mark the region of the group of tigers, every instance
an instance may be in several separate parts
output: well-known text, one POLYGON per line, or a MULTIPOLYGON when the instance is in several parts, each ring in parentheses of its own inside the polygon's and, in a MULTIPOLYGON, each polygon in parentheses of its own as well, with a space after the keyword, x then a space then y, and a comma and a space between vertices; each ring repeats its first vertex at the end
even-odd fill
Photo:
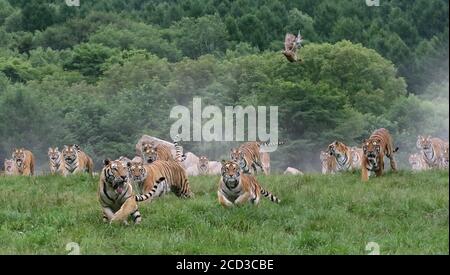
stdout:
POLYGON ((439 138, 433 138, 430 136, 424 137, 419 135, 416 144, 418 151, 420 152, 409 155, 409 162, 411 165, 413 170, 418 171, 436 168, 441 169, 448 169, 449 165, 449 143, 439 138))
MULTIPOLYGON (((354 147, 347 147, 344 143, 337 141, 332 142, 325 151, 320 151, 320 158, 322 166, 322 174, 333 174, 337 172, 350 171, 361 169, 361 176, 363 181, 367 181, 371 172, 375 172, 376 176, 382 176, 384 169, 384 156, 389 157, 391 169, 397 171, 397 164, 394 155, 399 149, 394 147, 392 137, 387 129, 382 128, 374 131, 370 137, 363 142, 362 148, 354 147)), ((410 155, 409 160, 413 170, 423 170, 433 168, 448 169, 448 160, 449 158, 448 143, 438 138, 425 137, 419 136, 417 142, 417 147, 420 151, 419 153, 410 155)))
MULTIPOLYGON (((125 157, 114 160, 104 159, 98 187, 98 198, 102 209, 104 221, 114 222, 119 221, 126 223, 129 216, 136 223, 142 222, 137 202, 146 201, 170 192, 181 198, 192 198, 195 194, 191 191, 187 172, 182 164, 186 159, 181 145, 174 140, 175 156, 169 146, 152 141, 141 143, 140 155, 131 160, 125 157), (135 187, 137 195, 132 191, 135 187)), ((199 158, 198 168, 201 174, 213 174, 218 173, 220 177, 217 194, 219 203, 225 207, 250 203, 255 205, 259 203, 261 196, 269 198, 272 202, 279 203, 279 199, 260 185, 255 176, 259 168, 265 175, 270 174, 270 156, 261 149, 265 146, 271 146, 271 143, 254 141, 244 143, 230 150, 230 160, 222 160, 222 162, 211 162, 205 155, 199 158)), ((381 177, 384 170, 384 156, 388 157, 392 171, 398 170, 394 155, 399 148, 394 148, 392 136, 386 129, 382 128, 373 132, 371 136, 363 142, 362 148, 350 147, 339 141, 332 142, 325 151, 321 151, 322 173, 324 174, 361 169, 362 180, 367 181, 371 172, 381 177)), ((50 171, 54 174, 68 175, 80 172, 86 172, 92 175, 94 167, 92 159, 77 144, 64 146, 62 152, 55 148, 49 148, 48 153, 50 171)), ((434 168, 448 168, 448 143, 436 138, 418 136, 417 144, 420 153, 409 156, 414 170, 434 168)), ((5 175, 34 175, 35 160, 31 151, 21 148, 13 150, 12 159, 5 160, 5 175)), ((278 145, 285 144, 278 141, 278 145)))

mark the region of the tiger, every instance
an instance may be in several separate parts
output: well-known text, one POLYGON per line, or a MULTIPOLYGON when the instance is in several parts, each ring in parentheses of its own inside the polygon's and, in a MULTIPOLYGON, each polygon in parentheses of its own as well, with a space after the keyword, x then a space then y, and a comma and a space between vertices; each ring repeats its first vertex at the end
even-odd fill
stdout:
POLYGON ((390 165, 392 170, 395 171, 397 170, 397 164, 394 155, 398 150, 397 146, 394 150, 393 139, 388 130, 384 128, 381 128, 374 131, 368 139, 364 140, 362 148, 363 148, 362 169, 361 175, 362 181, 368 181, 370 172, 375 172, 376 176, 382 176, 384 169, 384 155, 390 159, 390 165))
POLYGON ((353 169, 353 165, 352 156, 349 146, 348 148, 344 143, 337 141, 335 141, 330 144, 329 143, 328 150, 329 154, 335 158, 336 166, 336 171, 340 172, 343 171, 349 171, 353 169))
MULTIPOLYGON (((230 152, 230 157, 232 161, 239 163, 241 169, 244 173, 248 173, 257 174, 257 166, 264 171, 262 164, 260 153, 260 146, 270 146, 275 143, 251 141, 253 142, 248 142, 244 143, 237 148, 232 148, 230 152)), ((284 144, 284 142, 278 142, 275 144, 280 145, 284 144)))
POLYGON ((260 157, 264 174, 267 175, 271 174, 270 173, 270 153, 268 152, 260 152, 260 157))
POLYGON ((178 162, 172 161, 167 161, 157 160, 149 164, 138 162, 133 162, 129 163, 128 168, 130 180, 136 187, 138 191, 142 194, 148 193, 153 187, 155 180, 162 177, 166 179, 164 183, 160 187, 155 195, 156 196, 160 196, 171 191, 177 196, 183 198, 190 198, 194 196, 194 194, 190 189, 190 184, 185 169, 178 162))
POLYGON ((128 180, 128 174, 127 167, 120 161, 112 161, 107 159, 103 161, 104 166, 101 172, 97 194, 103 213, 103 221, 112 223, 116 221, 121 221, 127 224, 127 218, 130 216, 135 224, 139 224, 142 220, 140 212, 138 210, 137 202, 148 201, 154 198, 158 186, 164 183, 165 179, 160 177, 155 183, 149 192, 144 195, 133 195, 133 190, 132 186, 128 180))
POLYGON ((334 174, 336 171, 336 159, 327 152, 325 151, 321 151, 320 154, 320 158, 322 170, 322 174, 334 174))
POLYGON ((205 156, 200 156, 199 158, 198 167, 199 175, 206 175, 208 174, 209 166, 209 159, 205 156))
POLYGON ((450 168, 449 167, 449 144, 450 143, 446 142, 443 147, 443 152, 441 156, 441 168, 446 169, 450 168))
POLYGON ((61 153, 58 149, 58 147, 54 148, 49 147, 51 148, 48 149, 49 165, 51 174, 55 174, 60 172, 61 171, 61 167, 62 157, 61 153))
POLYGON ((408 160, 412 168, 412 170, 416 171, 420 171, 428 169, 428 165, 425 160, 422 154, 417 154, 410 154, 408 160))
POLYGON ((424 159, 430 168, 442 168, 442 154, 444 150, 445 143, 442 139, 438 138, 433 138, 430 136, 424 137, 419 135, 416 145, 420 149, 424 159))
POLYGON ((256 206, 259 203, 261 195, 268 198, 275 203, 279 203, 282 201, 268 191, 261 187, 261 186, 253 175, 242 173, 239 164, 233 161, 228 161, 222 160, 221 176, 217 193, 219 202, 222 206, 227 207, 238 206, 248 202, 256 206))
POLYGON ((153 142, 148 142, 142 143, 142 157, 145 163, 151 163, 157 160, 161 160, 168 161, 174 160, 173 156, 170 149, 168 145, 162 144, 156 144, 156 143, 152 141, 153 142))
POLYGON ((12 154, 12 159, 14 160, 18 175, 33 176, 34 174, 35 163, 35 159, 34 156, 32 152, 23 148, 19 148, 21 149, 15 149, 12 154))
POLYGON ((76 173, 81 172, 88 172, 92 177, 94 165, 92 159, 84 152, 81 149, 78 145, 74 144, 75 145, 65 145, 63 151, 62 149, 63 162, 61 166, 61 170, 63 175, 65 176, 76 173))
POLYGON ((361 163, 363 155, 363 149, 358 147, 352 146, 354 147, 350 147, 350 150, 352 158, 352 168, 356 170, 361 169, 361 163))
POLYGON ((18 173, 16 165, 13 159, 5 159, 4 165, 4 169, 5 175, 9 176, 18 175, 18 173))

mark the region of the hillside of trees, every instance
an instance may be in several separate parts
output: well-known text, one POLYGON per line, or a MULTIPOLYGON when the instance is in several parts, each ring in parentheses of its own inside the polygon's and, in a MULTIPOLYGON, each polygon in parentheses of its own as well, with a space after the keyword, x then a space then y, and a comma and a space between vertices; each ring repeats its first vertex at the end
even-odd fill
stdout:
MULTIPOLYGON (((401 166, 406 167, 406 155, 414 151, 417 134, 428 134, 448 139, 449 109, 449 33, 448 0, 403 0, 381 1, 380 7, 367 7, 364 0, 308 0, 298 1, 276 0, 177 0, 171 1, 149 0, 80 0, 80 7, 68 7, 63 0, 0 0, 0 165, 16 145, 33 149, 38 159, 38 166, 45 167, 47 147, 78 143, 94 158, 98 168, 103 157, 133 156, 135 142, 144 133, 168 139, 170 126, 175 120, 169 118, 170 109, 177 104, 192 108, 193 97, 201 97, 203 105, 232 106, 279 106, 279 138, 289 141, 273 154, 273 168, 280 170, 290 166, 306 170, 319 170, 319 151, 336 138, 352 145, 358 145, 376 128, 384 127, 390 130, 400 151, 401 166), (304 63, 288 63, 282 53, 285 32, 297 33, 300 29, 305 41, 300 53, 304 63)), ((212 159, 225 158, 232 144, 184 142, 186 149, 198 154, 206 154, 212 159)))

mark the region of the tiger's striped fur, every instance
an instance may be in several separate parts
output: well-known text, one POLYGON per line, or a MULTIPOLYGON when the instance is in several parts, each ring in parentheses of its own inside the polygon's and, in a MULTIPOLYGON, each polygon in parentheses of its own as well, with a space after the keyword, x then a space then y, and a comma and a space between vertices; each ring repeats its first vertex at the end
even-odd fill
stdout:
POLYGON ((448 169, 449 167, 449 143, 447 142, 444 144, 443 151, 441 158, 441 167, 444 169, 448 169))
POLYGON ((148 201, 154 197, 159 185, 164 184, 165 179, 163 177, 158 179, 150 191, 143 195, 133 195, 133 189, 128 180, 127 166, 126 168, 121 161, 110 161, 108 159, 104 161, 104 166, 101 173, 98 190, 98 197, 103 213, 103 220, 112 222, 119 221, 127 222, 127 218, 131 217, 136 225, 141 222, 141 215, 138 209, 137 202, 148 201))
POLYGON ((392 170, 395 171, 397 170, 397 166, 395 158, 394 153, 398 151, 398 147, 394 149, 393 140, 388 130, 384 128, 381 128, 376 130, 372 133, 370 137, 363 142, 363 153, 361 179, 366 182, 369 178, 369 172, 375 172, 376 176, 381 176, 384 171, 384 155, 390 159, 390 165, 392 170))
MULTIPOLYGON (((257 172, 257 167, 264 171, 261 159, 260 150, 261 146, 272 146, 276 143, 265 142, 261 142, 253 141, 251 142, 247 142, 242 144, 237 148, 232 148, 230 154, 230 158, 241 166, 241 169, 244 169, 245 164, 248 166, 246 170, 243 170, 245 173, 249 173, 256 174, 257 172)), ((277 142, 276 145, 280 145, 284 144, 284 142, 277 142)))
POLYGON ((16 165, 13 159, 5 159, 4 165, 4 169, 5 175, 10 176, 18 175, 20 173, 18 173, 16 165))
POLYGON ((241 173, 239 165, 233 161, 222 161, 221 177, 219 183, 218 192, 217 192, 219 203, 225 207, 230 207, 236 205, 240 205, 249 202, 255 205, 259 203, 261 195, 268 198, 273 202, 280 203, 281 201, 271 193, 260 186, 255 177, 252 175, 241 173))
POLYGON ((408 160, 412 168, 412 170, 416 171, 420 171, 425 170, 429 168, 428 165, 423 157, 424 156, 420 153, 415 153, 417 154, 410 154, 408 160))
POLYGON ((141 193, 146 193, 153 188, 153 185, 156 179, 163 177, 166 179, 164 184, 162 184, 155 195, 155 196, 159 196, 170 191, 174 193, 177 197, 188 198, 195 196, 190 189, 189 181, 186 172, 179 162, 171 161, 167 161, 157 160, 149 164, 134 162, 130 163, 129 168, 130 179, 135 185, 141 193))
POLYGON ((147 143, 143 143, 142 146, 142 157, 145 163, 151 163, 157 160, 162 160, 167 161, 174 160, 173 156, 170 149, 167 145, 163 144, 157 144, 154 142, 151 142, 147 143))
POLYGON ((59 152, 58 147, 54 148, 51 148, 51 146, 48 150, 49 164, 49 166, 51 174, 56 174, 61 172, 62 155, 60 151, 59 152))
POLYGON ((321 151, 320 154, 320 158, 322 170, 322 174, 334 174, 336 171, 336 159, 327 152, 325 151, 321 151))

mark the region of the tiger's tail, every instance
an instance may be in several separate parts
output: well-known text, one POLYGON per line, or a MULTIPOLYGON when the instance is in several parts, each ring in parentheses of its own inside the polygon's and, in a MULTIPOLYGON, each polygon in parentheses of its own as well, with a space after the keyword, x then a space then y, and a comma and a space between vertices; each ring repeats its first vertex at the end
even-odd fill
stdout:
POLYGON ((276 203, 280 203, 282 201, 279 199, 270 192, 266 190, 263 188, 261 188, 261 194, 265 197, 269 198, 272 202, 276 203))
POLYGON ((149 193, 142 195, 136 195, 135 198, 136 201, 139 202, 145 201, 155 196, 155 194, 160 184, 164 182, 166 178, 162 177, 157 180, 152 189, 149 193))
POLYGON ((176 153, 176 158, 175 158, 177 162, 182 162, 186 159, 186 155, 184 153, 184 148, 179 143, 180 140, 179 135, 177 135, 174 140, 174 145, 176 153))

